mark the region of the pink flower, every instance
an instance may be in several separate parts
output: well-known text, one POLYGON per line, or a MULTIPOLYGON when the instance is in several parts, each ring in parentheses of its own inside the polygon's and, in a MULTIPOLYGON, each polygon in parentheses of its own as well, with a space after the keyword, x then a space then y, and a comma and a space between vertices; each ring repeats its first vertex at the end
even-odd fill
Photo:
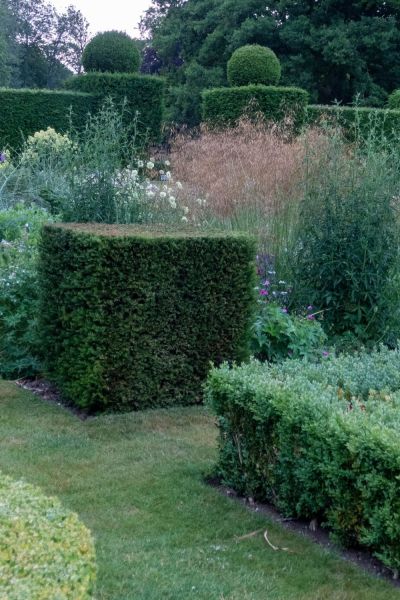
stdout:
POLYGON ((264 289, 261 289, 260 291, 260 295, 263 296, 268 296, 268 291, 264 289))

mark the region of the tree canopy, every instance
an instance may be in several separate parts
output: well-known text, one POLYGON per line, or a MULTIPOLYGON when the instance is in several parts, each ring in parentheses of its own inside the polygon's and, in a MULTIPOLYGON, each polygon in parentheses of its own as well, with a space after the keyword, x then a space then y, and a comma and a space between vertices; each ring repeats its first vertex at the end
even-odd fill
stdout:
POLYGON ((309 91, 314 102, 329 103, 336 100, 345 104, 352 103, 358 95, 361 103, 378 106, 384 104, 388 93, 400 85, 400 1, 349 0, 271 0, 267 3, 263 0, 154 0, 141 22, 142 32, 148 36, 151 60, 155 71, 166 75, 175 88, 174 94, 187 97, 194 106, 201 88, 217 84, 226 85, 226 64, 235 49, 247 44, 258 44, 269 47, 276 53, 282 64, 282 84, 301 86, 309 91), (196 84, 188 89, 193 72, 197 73, 196 84))

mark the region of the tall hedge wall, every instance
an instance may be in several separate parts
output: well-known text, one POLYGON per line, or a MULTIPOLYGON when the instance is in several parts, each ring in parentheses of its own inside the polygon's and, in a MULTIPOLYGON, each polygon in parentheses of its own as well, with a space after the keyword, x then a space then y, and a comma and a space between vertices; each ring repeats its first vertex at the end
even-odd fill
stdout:
POLYGON ((337 538, 346 546, 365 546, 393 570, 400 569, 400 351, 381 350, 370 354, 350 355, 326 359, 318 365, 300 361, 288 361, 274 367, 255 362, 232 369, 226 365, 211 372, 207 387, 207 397, 219 418, 220 434, 219 472, 224 482, 245 495, 272 502, 286 515, 317 520, 328 525, 337 538))
POLYGON ((309 96, 307 92, 299 88, 289 87, 279 87, 259 85, 244 86, 228 88, 216 88, 204 91, 202 95, 203 105, 203 120, 211 126, 232 125, 245 114, 260 112, 269 120, 276 122, 282 121, 286 117, 293 120, 293 124, 296 130, 304 123, 309 96))
POLYGON ((88 600, 93 597, 96 570, 94 545, 89 531, 78 519, 77 515, 63 508, 56 498, 47 497, 36 487, 21 481, 14 481, 0 472, 0 598, 5 600, 66 599, 88 600))
POLYGON ((150 138, 156 140, 160 138, 164 109, 164 90, 165 84, 163 79, 151 76, 144 76, 126 73, 101 73, 93 72, 73 77, 65 82, 65 88, 72 90, 96 94, 105 97, 110 96, 117 102, 122 103, 125 97, 127 101, 127 120, 132 121, 138 111, 139 117, 140 129, 146 128, 149 132, 150 138))
POLYGON ((349 139, 353 139, 358 136, 368 138, 372 133, 378 137, 383 134, 388 137, 398 136, 400 132, 400 110, 383 109, 362 107, 346 107, 309 105, 307 108, 307 120, 309 124, 322 124, 326 123, 337 124, 343 128, 349 139))
POLYGON ((15 149, 21 146, 23 139, 42 129, 52 127, 57 131, 63 133, 69 128, 69 113, 72 108, 72 121, 76 127, 83 125, 89 112, 94 112, 99 107, 99 99, 95 96, 83 93, 62 91, 19 89, 0 89, 0 150, 7 146, 15 149))
POLYGON ((151 407, 198 403, 202 398, 201 387, 212 361, 217 364, 225 360, 243 361, 249 357, 249 333, 254 305, 254 268, 255 242, 247 237, 238 235, 174 233, 124 226, 70 224, 45 226, 42 236, 40 265, 41 301, 40 327, 48 376, 56 382, 66 397, 80 407, 90 411, 109 410, 133 410, 151 407))

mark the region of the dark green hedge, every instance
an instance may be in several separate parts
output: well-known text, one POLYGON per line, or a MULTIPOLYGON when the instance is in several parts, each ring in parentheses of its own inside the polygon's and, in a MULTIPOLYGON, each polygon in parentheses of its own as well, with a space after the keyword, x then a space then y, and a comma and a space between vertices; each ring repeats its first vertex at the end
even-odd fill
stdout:
POLYGON ((170 233, 126 226, 86 225, 45 225, 42 235, 40 269, 41 299, 40 329, 48 374, 70 401, 89 411, 110 410, 132 410, 150 407, 197 403, 202 399, 201 387, 212 361, 218 364, 224 360, 241 361, 249 357, 249 333, 254 305, 255 242, 248 237, 222 234, 170 233))
POLYGON ((317 520, 328 525, 336 538, 346 545, 367 547, 390 568, 400 569, 400 351, 383 350, 374 353, 329 358, 317 365, 301 361, 287 361, 273 367, 256 362, 232 369, 227 366, 211 371, 207 387, 207 396, 219 418, 220 434, 219 472, 224 482, 245 495, 273 503, 286 515, 317 520))
POLYGON ((90 532, 79 520, 76 514, 63 508, 58 499, 44 496, 40 489, 22 481, 14 481, 0 472, 0 598, 9 600, 70 599, 88 600, 93 597, 96 574, 95 549, 90 532))
POLYGON ((156 140, 160 139, 164 110, 164 90, 165 84, 163 79, 151 76, 144 76, 126 73, 86 73, 88 74, 73 77, 65 82, 65 88, 72 90, 96 94, 105 97, 110 96, 118 103, 122 103, 126 97, 127 122, 132 122, 136 114, 139 114, 139 130, 147 129, 151 139, 156 140))
POLYGON ((309 124, 328 124, 338 125, 343 128, 348 137, 352 140, 358 137, 367 138, 372 134, 377 137, 384 135, 387 137, 398 136, 400 131, 400 110, 396 110, 361 107, 345 107, 329 106, 309 105, 307 108, 307 120, 309 124))
POLYGON ((72 111, 72 122, 77 127, 82 126, 85 122, 88 113, 97 110, 100 100, 92 95, 82 93, 61 91, 18 89, 0 89, 0 150, 8 146, 13 149, 19 148, 25 138, 40 130, 52 127, 57 131, 63 133, 68 129, 70 109, 72 111))
POLYGON ((280 122, 286 117, 292 120, 296 129, 302 125, 306 116, 306 109, 309 98, 308 93, 300 88, 288 87, 279 87, 259 85, 251 85, 229 88, 216 88, 204 91, 202 95, 203 101, 203 120, 213 126, 232 125, 245 114, 261 112, 268 121, 280 122))

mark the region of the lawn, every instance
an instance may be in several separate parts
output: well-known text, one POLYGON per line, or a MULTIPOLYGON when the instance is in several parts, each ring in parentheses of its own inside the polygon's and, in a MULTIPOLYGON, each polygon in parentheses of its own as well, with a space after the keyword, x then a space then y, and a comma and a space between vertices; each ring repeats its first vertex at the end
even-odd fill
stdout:
POLYGON ((172 409, 94 418, 83 422, 60 406, 50 405, 10 383, 0 381, 0 467, 5 473, 39 484, 47 493, 58 495, 66 506, 76 511, 94 534, 98 561, 98 577, 97 600, 113 599, 118 600, 185 600, 192 598, 207 600, 387 600, 399 597, 399 592, 388 583, 370 577, 332 553, 270 522, 263 516, 252 513, 238 503, 221 495, 203 482, 204 474, 210 471, 216 457, 216 428, 211 417, 203 407, 172 409), (260 536, 238 542, 234 538, 263 527, 268 528, 271 541, 278 546, 288 546, 293 553, 275 552, 267 546, 260 536))

